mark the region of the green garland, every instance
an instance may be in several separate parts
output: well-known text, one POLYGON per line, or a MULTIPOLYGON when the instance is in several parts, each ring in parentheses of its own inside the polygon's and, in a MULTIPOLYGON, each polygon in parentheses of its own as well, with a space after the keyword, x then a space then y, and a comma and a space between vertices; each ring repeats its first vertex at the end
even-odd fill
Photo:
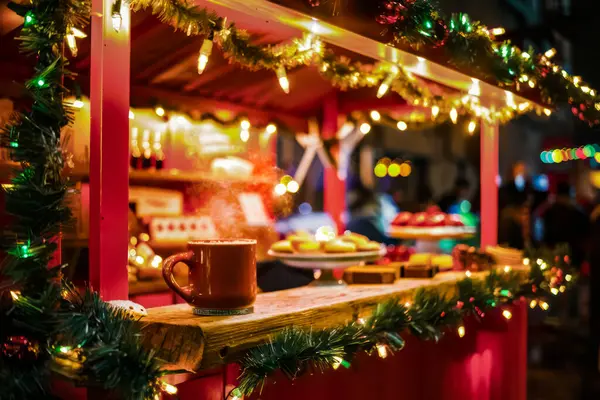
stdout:
POLYGON ((10 8, 24 17, 24 26, 18 39, 25 54, 36 57, 35 74, 25 83, 32 101, 30 111, 17 113, 1 131, 0 146, 9 149, 12 159, 21 163, 11 186, 5 188, 6 212, 12 216, 11 226, 2 232, 0 245, 7 254, 0 265, 0 385, 3 399, 36 399, 51 398, 50 379, 62 376, 81 385, 115 391, 124 399, 152 399, 166 386, 157 379, 162 376, 161 363, 154 358, 154 352, 142 348, 139 332, 128 314, 104 303, 97 294, 88 291, 82 296, 67 282, 61 280, 61 267, 48 267, 57 246, 54 242, 62 226, 69 223, 71 215, 66 200, 68 191, 67 180, 62 176, 64 161, 60 135, 61 129, 71 122, 71 107, 62 100, 67 92, 62 79, 71 77, 61 50, 67 33, 73 28, 86 26, 90 10, 90 0, 34 0, 26 5, 10 4, 10 8))
MULTIPOLYGON (((551 107, 563 103, 570 103, 574 114, 591 125, 600 123, 600 96, 579 78, 570 76, 566 71, 551 62, 549 56, 534 54, 532 50, 525 52, 508 42, 498 42, 488 28, 478 22, 471 22, 467 14, 454 14, 449 18, 444 16, 435 3, 428 0, 406 0, 401 2, 387 1, 383 3, 406 3, 399 18, 386 29, 393 31, 393 44, 407 48, 430 59, 451 65, 471 75, 530 97, 536 98, 540 93, 542 102, 551 107)), ((330 50, 324 49, 309 51, 297 43, 288 45, 262 46, 252 44, 247 33, 216 14, 187 3, 183 0, 129 0, 133 10, 150 9, 160 20, 189 35, 200 35, 211 39, 221 47, 225 54, 231 61, 251 70, 264 69, 275 71, 282 67, 287 69, 303 65, 317 65, 323 76, 342 89, 347 88, 372 87, 381 84, 390 73, 388 64, 366 65, 337 56, 330 50)), ((427 106, 437 106, 446 114, 456 108, 460 114, 487 118, 505 122, 532 109, 531 104, 509 104, 501 109, 489 110, 487 115, 474 97, 465 100, 465 94, 454 96, 443 96, 435 95, 418 83, 414 77, 401 69, 393 78, 389 87, 409 101, 427 106)), ((538 113, 547 113, 551 110, 537 109, 538 113)))
POLYGON ((457 282, 455 293, 444 295, 434 289, 422 289, 417 292, 412 303, 403 303, 397 298, 378 304, 371 316, 365 320, 360 319, 335 328, 319 330, 307 330, 291 327, 283 330, 268 343, 249 350, 239 362, 242 370, 237 387, 229 396, 237 399, 262 389, 268 377, 278 370, 291 380, 314 369, 322 371, 329 368, 337 369, 341 365, 347 368, 355 355, 359 352, 373 353, 376 349, 380 355, 404 349, 405 342, 400 333, 407 332, 420 339, 438 341, 452 328, 461 334, 462 320, 470 315, 483 319, 487 310, 509 304, 524 296, 531 298, 532 308, 538 305, 547 310, 548 304, 542 299, 547 295, 555 295, 566 290, 575 281, 574 276, 569 274, 568 256, 558 256, 553 255, 545 259, 535 258, 528 275, 512 270, 492 270, 482 279, 466 278, 457 282))

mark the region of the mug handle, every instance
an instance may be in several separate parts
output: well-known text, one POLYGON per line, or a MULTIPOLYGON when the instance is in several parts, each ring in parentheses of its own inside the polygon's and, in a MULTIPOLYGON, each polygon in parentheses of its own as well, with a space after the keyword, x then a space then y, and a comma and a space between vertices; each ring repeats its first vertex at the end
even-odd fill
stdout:
POLYGON ((163 273, 163 278, 168 286, 176 293, 182 297, 186 302, 191 303, 192 301, 192 297, 189 291, 187 291, 180 287, 176 281, 173 275, 173 269, 176 264, 180 262, 185 263, 190 269, 194 266, 191 262, 194 255, 194 251, 188 251, 188 252, 176 254, 167 258, 163 264, 162 275, 163 273))

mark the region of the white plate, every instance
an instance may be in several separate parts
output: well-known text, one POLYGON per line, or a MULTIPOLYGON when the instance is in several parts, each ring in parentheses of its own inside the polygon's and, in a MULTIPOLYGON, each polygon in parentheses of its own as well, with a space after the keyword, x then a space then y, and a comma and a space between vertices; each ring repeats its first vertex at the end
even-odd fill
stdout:
POLYGON ((346 267, 361 265, 367 262, 376 261, 386 254, 386 247, 382 245, 379 250, 375 251, 346 253, 316 253, 311 254, 295 253, 280 253, 269 250, 268 255, 277 258, 285 264, 296 268, 309 269, 331 269, 348 268, 346 267))
POLYGON ((397 227, 391 226, 388 231, 388 235, 394 238, 405 239, 428 240, 438 240, 448 238, 464 238, 473 236, 476 232, 476 228, 472 227, 452 227, 448 226, 444 227, 397 227))

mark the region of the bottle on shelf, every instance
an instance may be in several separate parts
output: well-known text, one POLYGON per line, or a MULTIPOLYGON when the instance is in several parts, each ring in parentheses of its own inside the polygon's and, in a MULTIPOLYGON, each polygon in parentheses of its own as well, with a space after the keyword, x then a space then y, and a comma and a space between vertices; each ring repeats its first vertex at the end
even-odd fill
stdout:
POLYGON ((155 132, 153 145, 155 165, 156 170, 160 170, 164 168, 164 163, 165 155, 162 148, 161 140, 162 132, 155 132))
POLYGON ((150 144, 150 131, 144 129, 142 139, 142 147, 143 151, 142 155, 141 168, 145 170, 150 169, 153 165, 152 154, 152 150, 150 144))
POLYGON ((139 131, 137 127, 133 127, 131 130, 131 142, 130 167, 135 170, 140 168, 141 160, 141 152, 139 147, 139 143, 138 139, 139 131))

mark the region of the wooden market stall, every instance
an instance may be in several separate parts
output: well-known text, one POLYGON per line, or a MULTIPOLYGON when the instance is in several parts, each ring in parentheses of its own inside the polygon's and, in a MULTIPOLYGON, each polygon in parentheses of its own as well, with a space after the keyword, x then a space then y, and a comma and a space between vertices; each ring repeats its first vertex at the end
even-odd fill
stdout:
MULTIPOLYGON (((343 228, 346 182, 339 168, 373 123, 383 123, 407 130, 406 115, 417 110, 429 122, 466 120, 471 130, 481 128, 481 247, 497 245, 498 183, 498 123, 526 111, 551 114, 532 83, 523 88, 472 77, 446 64, 437 52, 390 46, 377 20, 355 17, 362 13, 361 2, 348 2, 349 13, 339 16, 311 1, 219 0, 197 0, 193 18, 213 24, 209 28, 197 22, 185 25, 187 16, 165 12, 168 2, 131 1, 132 9, 150 9, 179 29, 174 33, 145 11, 133 14, 125 1, 92 0, 90 47, 82 40, 74 64, 82 77, 89 67, 90 121, 89 167, 89 213, 90 282, 104 300, 127 299, 130 295, 126 265, 130 239, 128 227, 129 186, 131 181, 220 180, 187 172, 131 171, 130 134, 132 108, 168 108, 193 115, 225 109, 247 117, 249 125, 267 127, 272 121, 298 135, 305 148, 318 153, 328 140, 336 146, 328 155, 335 161, 325 165, 324 207, 339 228, 343 228), (275 50, 260 60, 255 45, 291 51, 289 64, 278 64, 268 57, 281 57, 275 50), (237 28, 249 31, 248 43, 239 38, 237 28), (210 31, 199 44, 197 33, 210 31), (404 89, 389 90, 397 81, 404 89), (205 7, 219 16, 202 12, 205 7), (377 118, 369 111, 378 110, 377 118)), ((250 398, 276 398, 397 397, 399 381, 407 388, 403 396, 410 399, 526 399, 526 303, 507 292, 508 301, 498 308, 492 291, 488 315, 480 326, 469 319, 460 324, 455 335, 436 346, 425 342, 397 358, 387 359, 388 349, 403 349, 404 341, 388 331, 368 331, 364 321, 392 303, 392 311, 400 310, 412 332, 427 339, 440 339, 434 322, 424 321, 433 333, 411 324, 409 309, 421 293, 439 293, 440 302, 448 301, 444 295, 461 293, 460 282, 488 282, 489 274, 468 271, 439 275, 432 279, 403 279, 382 286, 310 287, 258 295, 254 314, 223 317, 194 317, 186 304, 154 308, 139 323, 145 347, 155 350, 168 369, 188 371, 155 382, 167 395, 179 391, 179 398, 238 399, 236 367, 230 365, 251 349, 295 328, 326 329, 323 337, 332 337, 338 329, 366 335, 382 335, 395 346, 372 346, 382 359, 360 360, 362 367, 341 358, 332 368, 344 367, 344 372, 325 371, 323 377, 308 375, 290 384, 281 382, 282 375, 271 376, 279 367, 285 376, 294 378, 307 370, 290 370, 284 359, 263 374, 269 377, 262 394, 255 391, 250 398)), ((529 261, 523 265, 502 265, 503 277, 516 270, 516 278, 528 283, 529 261)), ((447 311, 462 317, 465 303, 474 303, 475 296, 458 301, 447 311)), ((440 21, 424 21, 425 34, 442 27, 440 21)), ((253 390, 259 387, 264 377, 247 367, 244 371, 255 374, 253 390)), ((477 305, 466 304, 475 317, 484 317, 477 305)), ((436 323, 447 314, 436 309, 430 318, 436 323)), ((461 17, 462 29, 472 29, 467 18, 461 17)), ((486 37, 496 34, 477 26, 486 37)), ((252 175, 242 183, 257 183, 252 175)), ((10 294, 16 302, 20 294, 10 294)), ((523 60, 532 55, 521 53, 523 60)))

